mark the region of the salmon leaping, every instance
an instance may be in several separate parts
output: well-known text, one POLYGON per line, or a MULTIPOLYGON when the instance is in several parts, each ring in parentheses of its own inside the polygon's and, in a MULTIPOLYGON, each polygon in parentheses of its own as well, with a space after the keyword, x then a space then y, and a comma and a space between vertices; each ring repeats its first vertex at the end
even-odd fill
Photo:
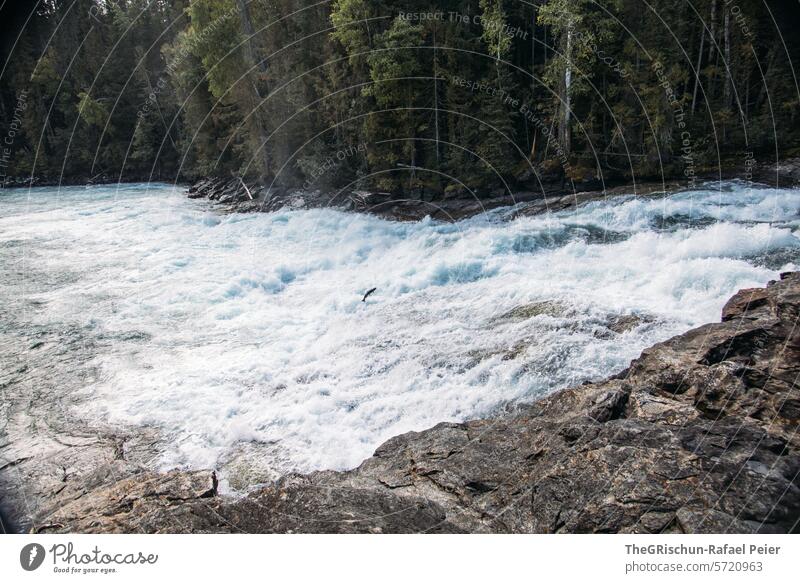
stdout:
POLYGON ((375 292, 377 288, 374 287, 370 289, 363 295, 362 302, 365 302, 368 297, 373 293, 375 292))

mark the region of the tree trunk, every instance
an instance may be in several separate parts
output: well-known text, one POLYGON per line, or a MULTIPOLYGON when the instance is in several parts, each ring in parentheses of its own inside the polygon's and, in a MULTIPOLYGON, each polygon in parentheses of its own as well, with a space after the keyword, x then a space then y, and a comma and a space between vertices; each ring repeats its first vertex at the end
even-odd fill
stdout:
POLYGON ((717 0, 713 0, 711 5, 710 28, 710 41, 708 53, 708 57, 709 61, 712 59, 714 52, 716 29, 716 20, 717 4, 717 0))
POLYGON ((749 71, 747 75, 745 94, 745 103, 744 110, 745 108, 744 114, 746 123, 749 119, 749 112, 750 90, 750 76, 749 71))
POLYGON ((572 80, 572 67, 571 62, 572 40, 572 24, 570 23, 567 28, 565 57, 566 61, 564 80, 563 113, 562 117, 561 134, 561 141, 565 154, 569 156, 570 150, 570 134, 571 108, 570 91, 572 80))
POLYGON ((534 13, 532 21, 531 34, 532 38, 531 47, 531 95, 534 95, 536 81, 535 77, 536 73, 535 66, 535 57, 536 53, 535 49, 536 43, 536 21, 537 17, 536 12, 536 8, 534 5, 534 13))
POLYGON ((546 65, 547 61, 547 26, 543 26, 543 61, 546 65))
POLYGON ((434 68, 434 101, 435 123, 435 143, 436 153, 437 169, 439 169, 440 163, 440 144, 438 98, 438 60, 436 42, 436 35, 434 30, 433 36, 434 52, 433 66, 434 68))
MULTIPOLYGON (((719 53, 715 53, 716 41, 716 24, 717 0, 713 0, 711 7, 710 30, 710 38, 708 54, 708 62, 711 63, 713 58, 719 53)), ((708 84, 708 88, 706 96, 707 100, 710 100, 713 94, 713 74, 709 75, 708 84)))
MULTIPOLYGON (((270 163, 268 154, 267 143, 269 136, 267 129, 262 121, 259 109, 264 98, 259 89, 258 83, 251 72, 247 75, 252 87, 253 93, 252 111, 250 113, 251 126, 258 137, 258 150, 262 167, 262 176, 268 175, 270 170, 270 163)), ((266 64, 257 58, 254 43, 254 29, 249 11, 248 0, 237 0, 243 32, 246 38, 243 48, 247 68, 255 67, 261 74, 266 73, 266 64)), ((265 80, 263 81, 267 94, 269 90, 265 80)))
POLYGON ((724 10, 724 46, 725 58, 726 80, 724 88, 724 105, 726 108, 730 108, 732 104, 733 67, 731 60, 730 39, 730 30, 729 26, 730 16, 730 12, 726 7, 724 10))
POLYGON ((705 27, 703 23, 701 23, 700 40, 700 44, 695 71, 695 80, 692 100, 691 105, 691 113, 693 114, 695 110, 697 93, 700 80, 700 69, 702 62, 703 51, 704 47, 705 27))
POLYGON ((255 33, 249 10, 248 0, 237 0, 243 32, 246 38, 246 41, 243 46, 245 57, 250 65, 256 67, 260 73, 267 73, 267 68, 263 60, 257 59, 255 47, 255 33))
POLYGON ((776 39, 770 52, 770 57, 766 67, 762 69, 761 76, 762 80, 759 84, 759 93, 754 102, 754 109, 757 110, 760 108, 769 92, 769 82, 771 79, 776 58, 780 52, 778 39, 776 39))

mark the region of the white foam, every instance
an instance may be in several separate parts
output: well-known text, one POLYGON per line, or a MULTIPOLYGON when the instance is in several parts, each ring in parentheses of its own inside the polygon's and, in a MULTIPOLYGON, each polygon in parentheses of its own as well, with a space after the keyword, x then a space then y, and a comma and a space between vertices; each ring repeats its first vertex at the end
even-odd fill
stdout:
POLYGON ((386 222, 370 216, 321 210, 223 216, 165 186, 48 190, 4 195, 0 202, 0 241, 20 239, 47 269, 81 273, 73 284, 38 294, 49 306, 42 320, 90 325, 108 334, 136 330, 151 335, 150 343, 118 342, 93 357, 103 375, 84 390, 93 399, 76 414, 123 423, 154 425, 164 430, 164 452, 158 466, 212 467, 242 440, 276 444, 281 453, 272 464, 278 471, 353 467, 390 436, 436 423, 484 416, 506 403, 530 400, 555 389, 620 370, 646 346, 704 322, 717 320, 724 301, 739 288, 762 285, 792 264, 767 267, 755 260, 776 250, 800 247, 797 226, 799 191, 759 189, 736 183, 723 190, 704 190, 662 198, 617 199, 550 216, 505 221, 480 217, 455 224, 386 222), (647 314, 652 321, 620 335, 611 334, 604 325, 611 316, 623 313, 647 314), (546 300, 561 305, 530 319, 497 318, 514 307, 546 300), (374 286, 378 290, 363 304, 362 292, 374 286))

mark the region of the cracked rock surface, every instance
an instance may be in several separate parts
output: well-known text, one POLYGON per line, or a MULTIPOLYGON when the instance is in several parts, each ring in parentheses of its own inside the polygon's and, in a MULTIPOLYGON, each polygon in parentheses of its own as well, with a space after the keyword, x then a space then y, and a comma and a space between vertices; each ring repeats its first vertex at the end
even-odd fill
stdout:
POLYGON ((213 472, 138 473, 110 483, 59 493, 39 515, 33 529, 46 532, 603 532, 779 533, 797 531, 800 518, 800 440, 797 433, 800 417, 800 273, 791 273, 761 289, 739 291, 724 308, 721 323, 707 324, 645 350, 627 369, 607 381, 565 389, 526 407, 514 415, 457 423, 442 423, 429 430, 392 437, 356 469, 345 472, 327 471, 288 476, 239 500, 218 496, 213 472))

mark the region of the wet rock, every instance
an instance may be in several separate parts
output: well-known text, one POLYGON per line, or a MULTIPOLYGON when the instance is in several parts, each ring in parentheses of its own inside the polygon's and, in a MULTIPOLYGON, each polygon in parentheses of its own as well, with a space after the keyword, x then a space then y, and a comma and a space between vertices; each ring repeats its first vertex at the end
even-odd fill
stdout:
POLYGON ((742 289, 734 295, 724 306, 722 312, 722 321, 726 321, 748 317, 758 317, 756 310, 767 304, 769 296, 766 289, 760 288, 742 289), (753 312, 751 316, 750 312, 753 312))
POLYGON ((552 212, 558 212, 568 210, 595 201, 600 201, 619 196, 631 195, 638 196, 660 196, 668 192, 679 190, 681 184, 674 182, 665 182, 643 183, 633 185, 627 185, 599 190, 578 190, 568 193, 561 191, 549 193, 525 205, 515 213, 512 217, 527 216, 534 216, 552 212))
POLYGON ((538 533, 567 532, 757 532, 776 533, 797 531, 800 514, 800 438, 797 433, 800 392, 796 384, 800 368, 800 273, 791 273, 761 291, 743 290, 726 305, 723 322, 705 325, 645 350, 624 373, 609 380, 563 390, 519 410, 516 414, 460 423, 443 423, 425 431, 393 437, 353 471, 290 475, 238 501, 217 496, 209 473, 142 474, 91 489, 57 509, 41 513, 37 523, 57 532, 515 532, 538 533))
POLYGON ((536 215, 566 210, 590 202, 621 195, 656 195, 679 188, 680 184, 676 182, 641 183, 600 189, 602 185, 593 181, 576 183, 569 189, 556 185, 542 184, 539 192, 523 190, 471 193, 464 191, 439 193, 422 190, 402 193, 376 192, 357 190, 341 191, 337 189, 300 189, 290 190, 274 185, 262 186, 247 184, 253 196, 251 201, 238 178, 204 178, 190 186, 187 193, 188 198, 204 198, 215 201, 227 210, 237 212, 270 212, 285 208, 301 209, 329 208, 370 213, 390 220, 407 221, 418 221, 428 216, 437 220, 454 222, 501 207, 522 205, 511 217, 536 215), (256 196, 255 190, 265 191, 256 196))
POLYGON ((800 157, 795 157, 782 160, 776 163, 762 165, 756 173, 758 179, 766 182, 777 187, 790 187, 800 185, 800 157))
POLYGON ((545 301, 533 302, 515 307, 501 315, 497 316, 494 320, 495 323, 510 321, 520 321, 529 319, 540 315, 557 316, 561 316, 569 309, 564 305, 556 301, 547 300, 545 301))
POLYGON ((611 317, 606 324, 606 327, 613 332, 617 334, 622 334, 632 330, 643 324, 650 323, 655 320, 651 317, 646 315, 630 314, 623 314, 611 317))

